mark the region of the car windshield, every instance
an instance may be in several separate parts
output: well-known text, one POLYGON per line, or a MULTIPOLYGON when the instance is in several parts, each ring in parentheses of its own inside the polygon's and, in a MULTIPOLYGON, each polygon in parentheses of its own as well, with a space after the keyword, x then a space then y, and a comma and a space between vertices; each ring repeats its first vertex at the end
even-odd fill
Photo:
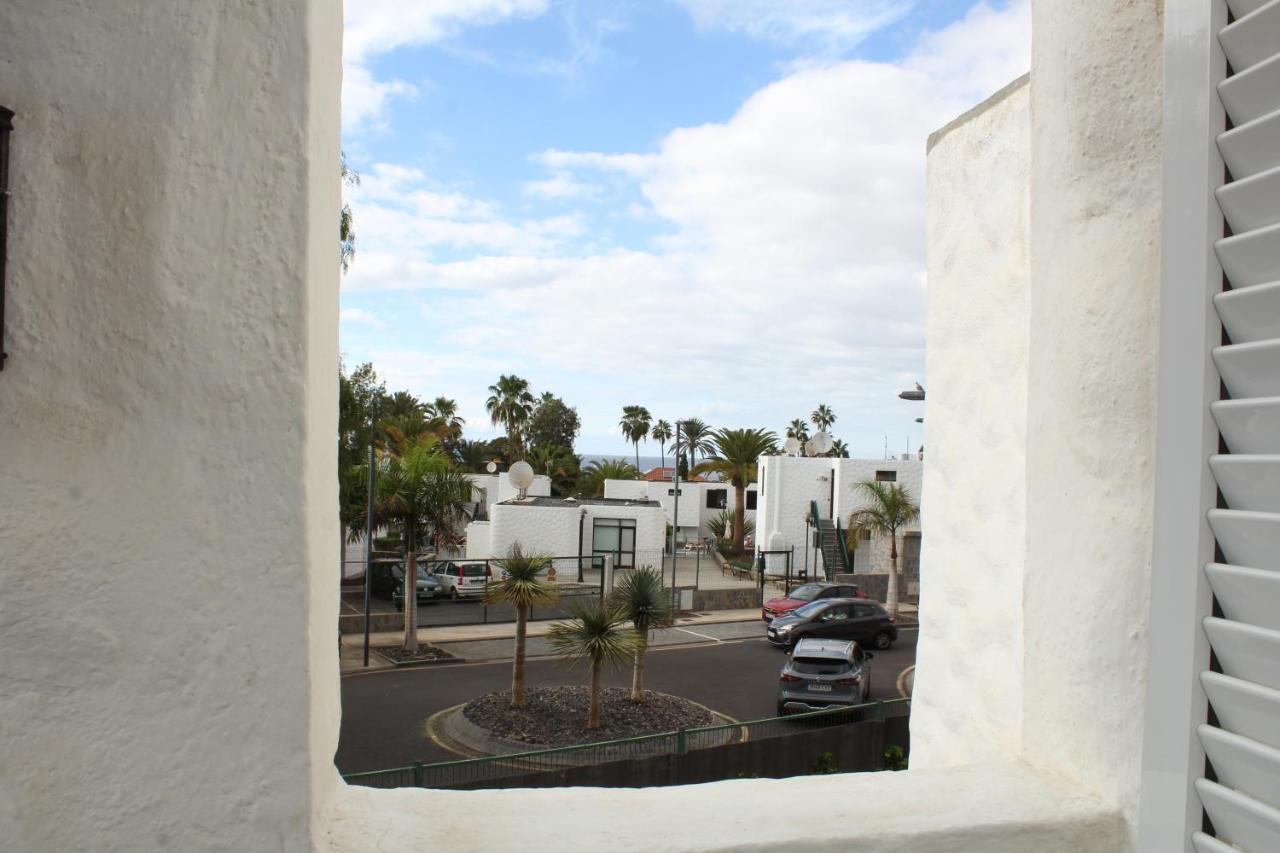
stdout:
POLYGON ((828 675, 836 675, 845 673, 850 671, 853 667, 846 661, 828 658, 794 658, 791 663, 791 667, 794 672, 801 674, 828 675))
POLYGON ((827 606, 827 602, 813 602, 802 606, 794 610, 792 614, 805 618, 815 615, 824 611, 827 606))
POLYGON ((813 600, 821 591, 822 587, 816 584, 807 584, 796 588, 789 593, 788 597, 794 599, 808 602, 813 600))

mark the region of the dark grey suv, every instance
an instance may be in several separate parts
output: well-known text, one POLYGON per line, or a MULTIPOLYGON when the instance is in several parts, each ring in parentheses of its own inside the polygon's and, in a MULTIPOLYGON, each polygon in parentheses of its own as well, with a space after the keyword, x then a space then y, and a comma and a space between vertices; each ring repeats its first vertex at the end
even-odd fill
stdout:
POLYGON ((806 638, 800 641, 780 674, 777 705, 778 715, 818 710, 835 706, 852 706, 866 701, 869 696, 871 675, 868 661, 874 655, 862 651, 856 642, 806 638))
POLYGON ((822 599, 808 604, 774 620, 767 630, 767 641, 780 648, 790 648, 803 637, 828 639, 851 640, 882 650, 890 648, 897 638, 899 630, 880 603, 863 599, 822 599))

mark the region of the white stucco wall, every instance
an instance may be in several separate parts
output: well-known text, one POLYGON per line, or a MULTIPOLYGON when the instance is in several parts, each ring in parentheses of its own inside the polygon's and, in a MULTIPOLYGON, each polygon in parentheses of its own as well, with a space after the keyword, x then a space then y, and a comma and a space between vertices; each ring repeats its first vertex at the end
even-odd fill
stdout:
MULTIPOLYGON (((502 472, 497 474, 467 474, 474 486, 473 501, 485 501, 486 509, 490 510, 494 504, 518 497, 519 490, 511 484, 506 473, 502 472)), ((550 496, 551 492, 550 478, 545 475, 536 475, 527 492, 527 496, 550 496)))
POLYGON ((919 636, 912 725, 912 763, 921 767, 944 766, 1017 753, 1021 747, 1023 667, 1020 611, 1026 556, 1026 440, 1030 295, 1029 291, 1030 91, 1025 76, 932 139, 927 168, 927 255, 928 271, 926 455, 922 499, 930 514, 929 532, 922 540, 920 618, 930 628, 919 636))
POLYGON ((12 851, 311 850, 311 820, 334 788, 338 682, 335 656, 338 562, 334 439, 336 429, 339 8, 301 0, 246 4, 191 0, 178 6, 70 0, 9 0, 0 9, 0 103, 17 110, 12 144, 5 343, 10 356, 0 377, 0 612, 5 653, 0 667, 0 847, 12 851), (313 692, 328 712, 313 718, 313 692))
MULTIPOLYGON (((832 470, 832 459, 772 456, 761 458, 759 466, 759 494, 756 517, 756 548, 762 550, 784 550, 795 547, 795 566, 803 566, 807 527, 805 521, 809 515, 812 501, 817 501, 820 513, 827 518, 829 513, 832 470)), ((771 574, 780 574, 785 571, 785 558, 769 556, 766 560, 766 571, 771 574)))
POLYGON ((636 522, 636 558, 638 564, 657 564, 661 557, 665 533, 665 517, 660 507, 640 505, 598 505, 538 507, 515 504, 499 504, 494 507, 490 525, 489 554, 474 554, 468 547, 468 556, 503 556, 515 542, 520 544, 524 550, 560 557, 579 555, 579 522, 585 509, 586 516, 582 531, 582 554, 591 554, 593 522, 597 518, 634 518, 636 522))
MULTIPOLYGON (((706 492, 710 489, 724 489, 727 493, 727 507, 731 512, 735 504, 735 492, 732 486, 726 483, 711 483, 682 481, 679 508, 680 537, 705 537, 709 535, 706 524, 723 510, 706 508, 707 497, 706 492)), ((631 480, 606 480, 604 484, 604 497, 614 499, 647 499, 656 501, 662 506, 667 522, 672 524, 674 516, 673 496, 667 493, 673 488, 672 482, 654 482, 631 480)), ((748 509, 745 513, 746 518, 753 520, 757 511, 748 509)), ((746 491, 755 491, 757 487, 753 483, 746 491)))
POLYGON ((644 500, 648 498, 648 482, 640 480, 629 480, 607 479, 604 483, 604 490, 603 497, 607 499, 634 500, 644 500))
POLYGON ((490 521, 477 521, 468 524, 465 531, 466 540, 465 547, 465 556, 470 559, 478 559, 490 557, 494 554, 491 544, 490 521))

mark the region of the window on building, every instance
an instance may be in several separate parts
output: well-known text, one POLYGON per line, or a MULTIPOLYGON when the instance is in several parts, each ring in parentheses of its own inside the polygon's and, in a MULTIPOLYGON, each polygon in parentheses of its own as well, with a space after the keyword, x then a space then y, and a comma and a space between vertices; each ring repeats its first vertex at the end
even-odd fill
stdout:
MULTIPOLYGON (((668 496, 674 496, 678 493, 676 489, 672 488, 667 490, 668 496)), ((683 489, 679 489, 679 494, 683 495, 683 489)))
POLYGON ((596 518, 593 522, 592 549, 593 556, 612 555, 615 568, 633 568, 635 563, 636 519, 618 519, 596 518))
POLYGON ((745 497, 745 510, 749 511, 753 511, 757 509, 757 501, 758 493, 755 491, 747 491, 745 497))
POLYGON ((728 493, 726 489, 714 489, 706 491, 706 507, 709 509, 726 509, 728 505, 727 497, 728 493))
POLYGON ((877 470, 875 479, 879 482, 896 482, 897 476, 897 470, 877 470))

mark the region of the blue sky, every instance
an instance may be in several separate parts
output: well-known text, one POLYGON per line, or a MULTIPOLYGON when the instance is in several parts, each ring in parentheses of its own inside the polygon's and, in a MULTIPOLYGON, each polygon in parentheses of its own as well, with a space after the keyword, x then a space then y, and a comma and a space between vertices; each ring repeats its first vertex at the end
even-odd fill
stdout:
POLYGON ((343 144, 362 181, 346 193, 356 215, 357 257, 343 283, 341 341, 347 363, 371 360, 392 387, 459 399, 472 438, 495 435, 482 410, 486 387, 501 373, 518 373, 576 406, 585 420, 579 453, 627 452, 616 426, 622 404, 643 403, 658 418, 700 417, 715 425, 777 428, 825 401, 838 415, 835 431, 860 456, 920 445, 919 406, 898 401, 895 393, 923 376, 923 147, 927 133, 1024 71, 1029 62, 1029 17, 1025 2, 994 3, 797 0, 635 0, 433 0, 427 3, 350 1, 347 5, 343 144))

